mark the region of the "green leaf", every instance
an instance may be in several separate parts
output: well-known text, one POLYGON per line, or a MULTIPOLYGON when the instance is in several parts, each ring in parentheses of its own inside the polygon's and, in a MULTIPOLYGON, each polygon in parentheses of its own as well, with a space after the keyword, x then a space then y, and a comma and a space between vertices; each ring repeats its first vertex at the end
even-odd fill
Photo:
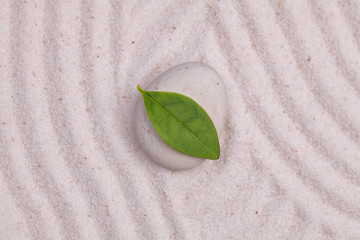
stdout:
POLYGON ((215 127, 212 121, 204 109, 192 99, 182 94, 170 92, 150 91, 142 90, 139 85, 137 87, 143 97, 146 110, 152 124, 162 139, 170 146, 183 153, 196 157, 215 160, 219 158, 220 152, 219 141, 215 127))

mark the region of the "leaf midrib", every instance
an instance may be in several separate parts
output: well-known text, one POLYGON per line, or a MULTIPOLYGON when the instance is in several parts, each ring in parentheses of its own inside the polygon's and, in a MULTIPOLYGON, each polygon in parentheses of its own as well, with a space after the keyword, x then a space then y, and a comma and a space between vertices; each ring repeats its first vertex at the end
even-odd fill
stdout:
POLYGON ((217 156, 217 153, 215 152, 206 144, 192 131, 191 131, 189 127, 183 123, 176 117, 170 112, 159 103, 147 93, 148 92, 143 90, 144 93, 143 94, 156 104, 158 106, 162 109, 178 122, 183 126, 191 133, 210 151, 216 156, 217 156))

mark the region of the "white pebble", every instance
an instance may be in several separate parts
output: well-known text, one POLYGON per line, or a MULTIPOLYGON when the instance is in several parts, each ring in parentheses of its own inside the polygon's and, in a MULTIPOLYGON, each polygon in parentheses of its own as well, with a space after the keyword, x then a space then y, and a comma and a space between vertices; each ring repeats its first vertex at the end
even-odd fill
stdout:
MULTIPOLYGON (((155 79, 146 87, 140 86, 144 89, 150 91, 157 91, 176 92, 187 96, 196 101, 199 105, 203 107, 213 121, 219 137, 224 129, 226 114, 226 91, 224 83, 216 71, 207 65, 199 63, 185 63, 176 66, 168 70, 155 79)), ((183 170, 192 168, 199 165, 205 161, 215 161, 213 160, 207 160, 187 155, 176 150, 163 141, 151 123, 149 118, 146 112, 143 99, 139 92, 139 98, 135 115, 135 132, 140 145, 143 149, 150 157, 154 161, 162 166, 172 170, 183 170)), ((220 145, 220 156, 222 151, 220 145)))

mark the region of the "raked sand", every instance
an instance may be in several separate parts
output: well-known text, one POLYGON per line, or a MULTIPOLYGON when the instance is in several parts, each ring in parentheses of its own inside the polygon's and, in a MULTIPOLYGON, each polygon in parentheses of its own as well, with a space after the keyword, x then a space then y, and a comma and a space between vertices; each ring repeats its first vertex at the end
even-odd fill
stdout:
POLYGON ((30 1, 2 0, 0 10, 0 239, 217 239, 359 239, 360 233, 360 1, 322 0, 310 1, 227 1, 114 1, 30 1), (211 66, 223 77, 228 93, 228 111, 226 129, 221 139, 221 159, 207 162, 194 169, 180 172, 169 171, 152 162, 137 144, 133 129, 135 105, 141 99, 136 84, 145 85, 168 68, 184 62, 201 62, 211 66))

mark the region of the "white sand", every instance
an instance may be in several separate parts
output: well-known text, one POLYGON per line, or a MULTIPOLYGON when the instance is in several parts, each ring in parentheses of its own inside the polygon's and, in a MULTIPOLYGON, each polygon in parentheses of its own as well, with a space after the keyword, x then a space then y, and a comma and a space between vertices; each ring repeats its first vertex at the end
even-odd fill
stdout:
POLYGON ((3 0, 0 9, 0 239, 359 239, 360 233, 360 6, 359 1, 271 1, 131 1, 21 1, 3 0), (220 161, 210 161, 190 171, 172 172, 153 163, 138 146, 133 133, 134 107, 140 96, 136 84, 146 84, 168 68, 189 61, 203 62, 215 68, 223 78, 228 89, 229 111, 226 132, 221 140, 222 150, 220 161))

